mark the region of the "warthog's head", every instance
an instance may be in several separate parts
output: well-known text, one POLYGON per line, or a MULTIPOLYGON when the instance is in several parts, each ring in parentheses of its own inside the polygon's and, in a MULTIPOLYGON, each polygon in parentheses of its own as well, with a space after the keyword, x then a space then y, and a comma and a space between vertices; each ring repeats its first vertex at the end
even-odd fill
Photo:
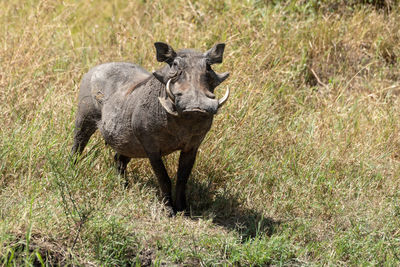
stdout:
POLYGON ((176 116, 188 115, 197 113, 207 116, 215 114, 222 105, 227 101, 229 94, 229 88, 221 99, 217 99, 214 93, 215 88, 229 76, 229 73, 216 74, 212 69, 211 65, 217 63, 221 63, 223 59, 223 55, 225 44, 218 44, 206 52, 202 53, 191 49, 186 49, 175 52, 172 47, 165 43, 157 42, 155 44, 157 55, 157 61, 168 63, 165 67, 153 73, 156 78, 165 85, 165 96, 159 98, 160 102, 167 112, 176 116))

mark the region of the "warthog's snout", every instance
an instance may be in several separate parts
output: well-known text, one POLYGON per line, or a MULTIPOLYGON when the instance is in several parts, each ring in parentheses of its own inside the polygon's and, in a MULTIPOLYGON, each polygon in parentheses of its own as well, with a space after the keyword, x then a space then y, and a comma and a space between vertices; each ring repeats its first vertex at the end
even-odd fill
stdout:
POLYGON ((171 79, 166 83, 166 94, 169 100, 179 114, 186 114, 191 112, 198 113, 205 115, 213 115, 217 113, 219 108, 221 108, 228 98, 230 93, 229 88, 226 90, 225 94, 221 99, 217 99, 214 93, 210 90, 206 88, 199 89, 195 87, 190 85, 183 89, 184 85, 180 84, 172 84, 171 79))

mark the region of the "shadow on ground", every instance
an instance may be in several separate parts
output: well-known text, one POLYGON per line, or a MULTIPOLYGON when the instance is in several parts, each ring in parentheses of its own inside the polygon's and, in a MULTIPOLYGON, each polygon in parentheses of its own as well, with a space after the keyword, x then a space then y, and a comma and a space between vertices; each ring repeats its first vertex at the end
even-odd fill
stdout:
MULTIPOLYGON (((210 177, 208 181, 199 179, 193 175, 190 178, 187 187, 187 191, 188 217, 194 220, 201 218, 211 218, 215 224, 222 226, 230 230, 236 230, 241 236, 243 241, 249 238, 253 238, 259 235, 266 235, 270 236, 275 233, 282 222, 271 218, 265 217, 258 211, 246 208, 242 203, 239 196, 234 194, 226 189, 224 182, 214 183, 212 177, 222 177, 222 174, 212 171, 206 176, 210 177)), ((145 178, 139 177, 134 172, 129 175, 130 183, 135 181, 143 184, 143 186, 148 186, 160 190, 155 177, 148 179, 149 177, 145 178)))
POLYGON ((213 222, 228 229, 237 231, 241 236, 243 241, 249 238, 253 238, 259 235, 266 235, 270 236, 276 232, 281 222, 265 216, 258 211, 246 208, 242 203, 239 196, 232 193, 224 187, 225 188, 221 188, 225 185, 216 186, 211 182, 202 182, 194 177, 189 181, 187 193, 188 203, 190 207, 190 217, 194 219, 199 218, 212 218, 213 222))

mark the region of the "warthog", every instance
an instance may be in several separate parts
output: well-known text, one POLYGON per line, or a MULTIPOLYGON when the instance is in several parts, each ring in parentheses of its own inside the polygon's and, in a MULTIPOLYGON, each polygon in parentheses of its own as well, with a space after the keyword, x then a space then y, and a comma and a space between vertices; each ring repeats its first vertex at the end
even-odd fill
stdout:
POLYGON ((221 106, 227 101, 229 94, 229 88, 221 99, 216 99, 214 89, 229 76, 229 73, 216 74, 212 69, 210 65, 222 62, 225 44, 218 44, 204 53, 189 49, 184 49, 177 52, 169 45, 161 42, 155 42, 157 61, 167 63, 164 67, 152 73, 148 72, 139 66, 131 63, 107 63, 96 66, 83 76, 80 88, 78 109, 75 123, 74 142, 72 153, 81 153, 94 132, 99 129, 107 144, 111 146, 116 152, 114 159, 120 174, 125 174, 126 167, 131 158, 149 158, 152 168, 158 180, 165 203, 175 211, 182 211, 186 209, 186 199, 185 192, 186 184, 194 163, 199 146, 212 125, 213 117, 221 106), (171 182, 161 157, 178 150, 181 150, 176 185, 176 198, 173 206, 171 191, 171 182))

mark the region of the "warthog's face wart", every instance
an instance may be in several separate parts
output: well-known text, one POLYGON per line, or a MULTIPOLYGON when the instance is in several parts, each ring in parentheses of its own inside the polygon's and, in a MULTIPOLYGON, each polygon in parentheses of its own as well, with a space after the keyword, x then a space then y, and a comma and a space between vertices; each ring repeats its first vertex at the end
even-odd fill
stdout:
POLYGON ((176 116, 183 116, 195 114, 201 114, 207 116, 215 114, 218 110, 226 101, 229 95, 229 89, 226 93, 224 97, 218 100, 214 93, 215 88, 229 76, 229 73, 216 74, 212 69, 210 65, 222 62, 225 44, 217 44, 207 52, 203 53, 193 50, 187 49, 176 52, 168 45, 164 43, 155 43, 157 54, 157 60, 168 63, 164 68, 153 73, 157 79, 166 85, 165 98, 160 97, 160 102, 165 109, 170 113, 176 116))

